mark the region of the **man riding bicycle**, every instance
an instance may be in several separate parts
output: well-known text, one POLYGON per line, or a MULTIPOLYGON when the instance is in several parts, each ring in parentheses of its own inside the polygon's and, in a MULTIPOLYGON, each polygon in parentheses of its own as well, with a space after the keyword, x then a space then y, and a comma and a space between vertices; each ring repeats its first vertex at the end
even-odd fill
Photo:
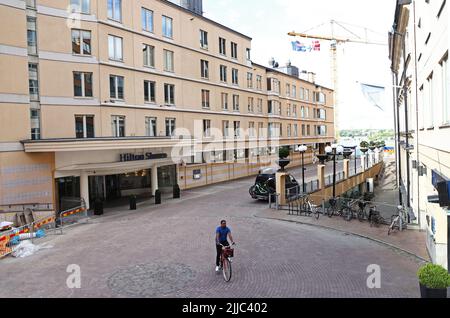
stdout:
POLYGON ((236 245, 231 234, 231 230, 227 227, 227 224, 225 220, 221 220, 221 224, 216 230, 216 239, 215 237, 217 254, 216 259, 216 272, 219 272, 220 268, 220 260, 223 246, 230 246, 229 242, 228 241, 228 237, 229 237, 232 243, 232 245, 236 245))

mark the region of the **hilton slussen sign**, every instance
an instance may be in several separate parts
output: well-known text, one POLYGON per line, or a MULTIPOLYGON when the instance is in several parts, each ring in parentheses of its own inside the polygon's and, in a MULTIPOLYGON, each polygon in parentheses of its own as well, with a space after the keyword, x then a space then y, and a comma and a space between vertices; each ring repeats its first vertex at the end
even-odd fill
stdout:
POLYGON ((151 153, 139 154, 133 154, 129 153, 127 154, 120 154, 120 162, 127 162, 138 161, 151 160, 164 159, 168 158, 168 154, 155 154, 151 153))

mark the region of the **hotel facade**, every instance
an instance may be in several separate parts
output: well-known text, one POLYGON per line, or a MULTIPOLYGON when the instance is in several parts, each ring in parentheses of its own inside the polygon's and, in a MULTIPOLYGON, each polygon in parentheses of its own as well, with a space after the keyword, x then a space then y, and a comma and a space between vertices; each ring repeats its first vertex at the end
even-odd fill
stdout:
POLYGON ((64 210, 74 198, 82 198, 89 207, 95 199, 112 200, 132 194, 154 195, 157 189, 170 189, 177 184, 184 189, 255 175, 261 167, 272 165, 280 146, 290 146, 292 166, 300 165, 300 154, 295 151, 298 145, 307 144, 306 163, 334 141, 333 90, 299 78, 294 67, 278 68, 262 66, 251 61, 251 38, 204 17, 196 2, 194 11, 168 1, 154 0, 123 1, 119 0, 0 0, 0 142, 0 211, 8 206, 34 203, 51 204, 55 210, 64 210))

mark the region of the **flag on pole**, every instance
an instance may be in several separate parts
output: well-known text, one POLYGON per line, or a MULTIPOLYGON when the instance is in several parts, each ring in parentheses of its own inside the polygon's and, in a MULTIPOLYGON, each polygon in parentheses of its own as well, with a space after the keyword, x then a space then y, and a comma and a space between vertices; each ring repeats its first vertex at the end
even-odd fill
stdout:
POLYGON ((295 41, 291 42, 292 46, 292 49, 297 52, 305 52, 320 51, 321 49, 320 41, 316 40, 315 40, 309 45, 299 41, 295 41))
POLYGON ((384 104, 383 100, 385 92, 385 88, 384 87, 372 85, 368 84, 360 83, 362 91, 363 94, 368 101, 374 106, 378 108, 383 111, 384 111, 384 104))

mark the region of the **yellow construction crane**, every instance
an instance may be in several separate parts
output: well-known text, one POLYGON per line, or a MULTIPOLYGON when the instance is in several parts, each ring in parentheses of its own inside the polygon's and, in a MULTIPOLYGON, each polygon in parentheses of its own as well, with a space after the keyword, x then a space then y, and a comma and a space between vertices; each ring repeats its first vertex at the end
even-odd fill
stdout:
POLYGON ((329 41, 331 42, 330 48, 331 62, 331 73, 334 92, 334 101, 335 107, 334 111, 335 115, 335 137, 339 139, 339 131, 337 127, 339 123, 339 110, 338 73, 337 46, 338 44, 353 43, 369 45, 376 45, 387 46, 387 43, 381 42, 375 42, 367 40, 367 33, 368 29, 364 28, 366 35, 366 39, 364 40, 344 26, 341 23, 334 20, 330 21, 331 26, 332 36, 315 35, 304 33, 298 33, 294 31, 288 33, 289 36, 295 37, 299 37, 307 39, 311 39, 329 41), (335 24, 339 26, 355 36, 357 38, 346 38, 338 37, 334 36, 334 28, 335 24))

